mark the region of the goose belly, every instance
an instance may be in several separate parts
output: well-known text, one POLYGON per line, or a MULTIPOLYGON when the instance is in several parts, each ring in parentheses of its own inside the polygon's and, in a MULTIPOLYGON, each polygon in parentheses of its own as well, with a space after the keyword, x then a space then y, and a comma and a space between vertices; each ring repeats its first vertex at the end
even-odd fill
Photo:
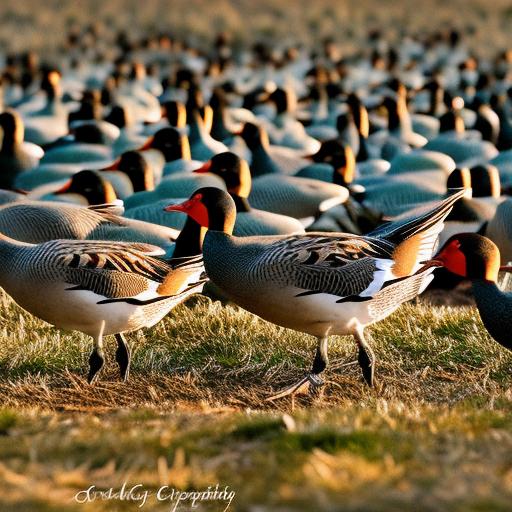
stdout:
POLYGON ((59 328, 80 331, 91 336, 97 335, 103 322, 105 322, 103 333, 105 335, 135 330, 144 327, 150 327, 162 319, 172 306, 165 301, 161 301, 148 305, 137 305, 124 302, 115 302, 103 304, 97 304, 107 298, 87 290, 68 290, 73 286, 66 283, 46 283, 41 286, 35 286, 30 290, 13 289, 5 288, 6 292, 11 295, 17 304, 35 316, 59 328))
POLYGON ((296 296, 305 291, 298 288, 285 288, 281 289, 275 289, 249 296, 242 293, 230 293, 231 297, 238 305, 262 318, 275 324, 319 337, 330 334, 337 335, 353 334, 357 326, 370 324, 375 321, 370 312, 368 304, 372 301, 362 302, 349 302, 337 303, 340 297, 325 293, 302 296, 296 296))

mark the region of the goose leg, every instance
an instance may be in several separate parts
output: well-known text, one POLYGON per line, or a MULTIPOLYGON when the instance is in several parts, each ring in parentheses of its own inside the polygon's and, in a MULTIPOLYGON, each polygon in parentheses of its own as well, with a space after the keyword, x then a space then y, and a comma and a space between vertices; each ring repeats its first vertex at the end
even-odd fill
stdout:
POLYGON ((328 356, 327 352, 328 344, 328 337, 318 338, 318 344, 311 372, 301 379, 290 386, 267 398, 266 401, 272 401, 291 395, 307 393, 315 394, 320 387, 324 385, 324 382, 320 375, 325 369, 328 363, 328 356))
POLYGON ((104 364, 103 339, 104 322, 103 321, 100 331, 98 335, 93 338, 94 342, 94 347, 89 359, 89 364, 88 383, 90 384, 94 383, 97 378, 99 372, 102 368, 104 364))
POLYGON ((120 374, 122 379, 126 382, 129 378, 129 374, 131 358, 131 351, 128 343, 125 337, 120 333, 114 335, 118 345, 116 352, 115 358, 120 370, 120 374))
POLYGON ((358 362, 362 370, 363 377, 366 382, 369 386, 373 386, 374 379, 375 361, 375 356, 371 348, 365 339, 364 336, 362 327, 359 327, 354 334, 354 336, 359 347, 358 362))

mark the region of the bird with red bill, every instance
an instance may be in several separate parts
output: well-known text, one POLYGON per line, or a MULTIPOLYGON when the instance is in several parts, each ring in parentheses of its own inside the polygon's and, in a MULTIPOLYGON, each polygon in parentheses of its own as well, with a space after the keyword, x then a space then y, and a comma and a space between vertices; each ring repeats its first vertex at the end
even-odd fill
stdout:
POLYGON ((465 278, 471 280, 475 301, 483 323, 490 335, 499 343, 508 349, 512 351, 512 293, 502 291, 497 284, 499 271, 512 272, 512 266, 500 266, 500 253, 498 248, 490 239, 475 233, 463 233, 451 237, 444 245, 433 259, 427 261, 424 268, 433 266, 442 267, 455 274, 465 278))

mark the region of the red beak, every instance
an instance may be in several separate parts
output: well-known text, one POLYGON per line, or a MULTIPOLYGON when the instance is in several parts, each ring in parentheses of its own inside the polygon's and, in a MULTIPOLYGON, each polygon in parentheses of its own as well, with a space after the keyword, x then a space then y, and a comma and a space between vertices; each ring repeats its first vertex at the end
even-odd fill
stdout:
POLYGON ((188 200, 184 202, 179 204, 171 204, 164 208, 164 211, 173 211, 187 213, 191 206, 192 202, 191 200, 188 200))
POLYGON ((444 263, 442 259, 436 258, 438 259, 434 258, 433 259, 425 261, 426 262, 420 262, 424 265, 415 273, 418 274, 424 271, 429 268, 436 267, 443 267, 444 263))
POLYGON ((202 166, 197 169, 196 169, 192 172, 197 173, 206 173, 210 172, 210 171, 212 164, 211 160, 210 160, 206 162, 202 166))
POLYGON ((61 188, 54 192, 54 194, 62 194, 67 192, 70 188, 72 184, 72 180, 71 179, 67 181, 61 188))
POLYGON ((142 151, 147 150, 152 148, 152 145, 154 141, 154 136, 150 136, 144 144, 139 148, 138 147, 138 151, 142 151))
POLYGON ((118 167, 121 160, 122 159, 118 158, 109 166, 108 166, 98 170, 102 171, 106 171, 117 170, 120 168, 118 167))

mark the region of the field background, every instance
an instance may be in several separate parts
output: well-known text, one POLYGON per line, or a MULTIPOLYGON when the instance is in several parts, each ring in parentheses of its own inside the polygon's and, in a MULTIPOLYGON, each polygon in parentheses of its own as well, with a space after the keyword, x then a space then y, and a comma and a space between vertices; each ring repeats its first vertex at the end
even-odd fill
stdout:
MULTIPOLYGON (((512 500, 512 355, 488 337, 473 306, 459 307, 435 306, 422 302, 408 305, 369 331, 378 360, 376 389, 368 389, 362 382, 355 360, 355 345, 350 338, 333 338, 329 353, 332 363, 326 374, 327 383, 323 397, 267 404, 263 398, 308 370, 316 344, 312 338, 270 325, 233 306, 226 307, 205 297, 193 298, 153 329, 129 336, 134 348, 131 382, 119 383, 110 344, 109 361, 97 385, 89 387, 83 379, 92 342, 83 335, 60 332, 23 312, 6 297, 0 296, 0 511, 67 511, 138 510, 136 504, 111 502, 78 505, 71 500, 76 492, 93 484, 104 488, 119 487, 125 481, 154 489, 165 484, 186 490, 229 485, 237 494, 230 510, 253 512, 324 511, 510 511, 512 500)), ((418 2, 365 0, 280 2, 276 0, 250 1, 149 0, 11 1, 0 1, 0 52, 34 49, 54 56, 70 24, 95 22, 108 37, 113 28, 124 28, 135 38, 146 28, 168 29, 208 47, 209 38, 220 30, 230 31, 238 45, 268 37, 287 41, 296 38, 315 46, 324 36, 333 36, 348 52, 358 48, 368 30, 379 26, 392 40, 404 31, 437 30, 453 24, 468 34, 467 43, 485 54, 511 43, 512 8, 509 1, 486 2, 479 0, 418 2)), ((170 510, 170 506, 149 502, 143 510, 170 510)), ((223 510, 219 503, 195 510, 223 510)))

